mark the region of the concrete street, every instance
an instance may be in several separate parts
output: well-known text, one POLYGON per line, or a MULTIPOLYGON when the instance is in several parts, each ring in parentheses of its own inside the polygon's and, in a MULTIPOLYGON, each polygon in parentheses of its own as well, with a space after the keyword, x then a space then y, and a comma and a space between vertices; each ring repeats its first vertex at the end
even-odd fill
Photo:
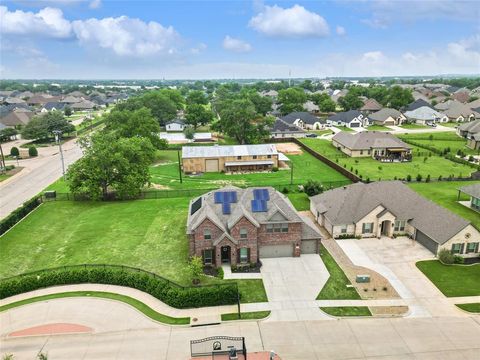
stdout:
MULTIPOLYGON (((62 176, 62 168, 58 146, 50 146, 43 148, 38 148, 39 156, 35 158, 19 160, 19 166, 25 167, 22 171, 16 174, 0 183, 0 219, 5 217, 24 202, 38 193, 62 176)), ((66 142, 62 145, 66 168, 81 157, 81 150, 75 139, 66 142)), ((8 143, 3 145, 4 151, 14 145, 8 143)), ((16 164, 16 161, 7 161, 6 164, 16 164)), ((23 140, 20 140, 15 144, 17 145, 23 140)))

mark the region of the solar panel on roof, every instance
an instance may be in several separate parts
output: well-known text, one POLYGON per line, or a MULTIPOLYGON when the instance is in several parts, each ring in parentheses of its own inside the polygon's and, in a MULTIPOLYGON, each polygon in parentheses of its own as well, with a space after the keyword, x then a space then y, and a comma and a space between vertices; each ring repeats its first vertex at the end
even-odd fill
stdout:
POLYGON ((231 212, 231 207, 229 202, 224 202, 222 205, 222 213, 225 214, 230 214, 231 212))
POLYGON ((268 189, 262 189, 262 199, 267 201, 270 200, 268 189))
POLYGON ((266 212, 267 210, 267 203, 265 200, 261 200, 255 199, 251 201, 251 204, 252 212, 266 212))
POLYGON ((263 200, 267 201, 270 200, 268 189, 254 189, 253 191, 253 195, 255 200, 263 200))
POLYGON ((202 205, 202 198, 200 197, 192 204, 191 209, 191 215, 195 214, 201 207, 202 205))
POLYGON ((224 193, 222 192, 218 192, 218 191, 214 193, 214 202, 217 203, 222 203, 224 198, 224 193))
POLYGON ((231 194, 231 202, 232 202, 236 203, 237 201, 237 193, 236 191, 232 191, 231 194))

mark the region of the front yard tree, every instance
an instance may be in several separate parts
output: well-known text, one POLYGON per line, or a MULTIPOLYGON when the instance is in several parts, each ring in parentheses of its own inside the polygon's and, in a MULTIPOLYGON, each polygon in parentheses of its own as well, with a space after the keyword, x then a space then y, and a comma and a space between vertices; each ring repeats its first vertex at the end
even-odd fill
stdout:
POLYGON ((13 128, 5 128, 1 130, 0 131, 0 142, 6 142, 12 140, 18 134, 18 130, 13 128))
POLYGON ((412 102, 414 101, 414 99, 412 93, 410 89, 404 89, 399 86, 394 86, 390 89, 389 94, 389 106, 396 109, 399 109, 406 106, 412 102))
POLYGON ((67 105, 64 109, 64 112, 65 116, 69 117, 70 116, 71 116, 73 112, 71 108, 68 106, 67 105))
POLYGON ((127 138, 119 138, 110 132, 101 132, 79 140, 84 156, 69 167, 67 174, 68 185, 73 194, 84 194, 95 200, 107 198, 109 191, 116 191, 119 197, 124 198, 137 196, 145 186, 149 184, 150 177, 149 166, 154 159, 155 149, 148 139, 139 137, 127 138))
POLYGON ((19 155, 19 149, 16 147, 12 147, 10 150, 10 156, 14 157, 18 157, 19 155))
POLYGON ((281 110, 282 114, 287 114, 291 112, 298 111, 303 111, 303 105, 307 100, 307 96, 303 90, 298 88, 288 88, 290 89, 279 90, 278 100, 282 105, 281 110))
POLYGON ((186 128, 185 126, 184 132, 185 138, 189 140, 193 140, 194 139, 195 131, 193 127, 189 126, 187 126, 186 128))
POLYGON ((311 95, 311 100, 318 106, 320 111, 323 112, 331 112, 335 111, 336 105, 336 103, 332 100, 328 94, 324 93, 320 94, 315 94, 311 95))
POLYGON ((190 105, 194 104, 201 105, 207 105, 208 103, 208 99, 204 92, 199 90, 191 90, 187 95, 186 100, 187 106, 190 105))
POLYGON ((42 116, 37 116, 33 117, 31 121, 25 126, 22 132, 22 137, 26 139, 48 139, 54 137, 53 131, 60 131, 64 134, 72 133, 75 129, 74 125, 73 125, 66 120, 63 113, 59 111, 52 111, 42 116))
POLYGON ((203 125, 207 124, 211 122, 213 118, 213 113, 207 109, 203 106, 198 104, 191 104, 187 105, 186 112, 186 123, 193 126, 195 130, 199 125, 203 125))
POLYGON ((350 91, 344 96, 342 97, 338 100, 339 105, 346 111, 354 109, 358 109, 363 106, 363 102, 359 97, 358 95, 350 91))
POLYGON ((191 275, 193 284, 199 284, 200 282, 200 278, 203 273, 203 267, 202 258, 197 256, 193 256, 190 260, 189 264, 189 268, 191 275))

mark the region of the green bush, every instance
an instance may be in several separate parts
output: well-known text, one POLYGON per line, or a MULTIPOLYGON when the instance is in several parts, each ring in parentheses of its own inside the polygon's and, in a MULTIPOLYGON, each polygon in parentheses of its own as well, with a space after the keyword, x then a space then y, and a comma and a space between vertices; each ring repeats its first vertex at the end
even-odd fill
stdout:
POLYGON ((407 175, 406 179, 409 183, 411 180, 411 175, 407 175))
POLYGON ((272 167, 272 172, 278 172, 279 168, 278 170, 278 167, 272 167))
POLYGON ((11 278, 4 280, 0 283, 0 299, 43 288, 60 285, 90 283, 116 285, 130 287, 147 293, 175 308, 190 308, 233 304, 237 302, 238 291, 235 283, 216 285, 183 287, 165 279, 146 272, 117 267, 90 266, 80 267, 72 268, 58 268, 11 278))
POLYGON ((32 211, 42 203, 41 197, 35 197, 25 202, 21 207, 20 207, 15 210, 7 217, 0 221, 0 236, 2 235, 12 227, 18 222, 32 211))
POLYGON ((438 257, 441 263, 449 265, 449 264, 453 264, 455 260, 455 257, 449 250, 445 249, 441 249, 438 254, 438 257))
POLYGON ((12 147, 10 151, 10 155, 13 157, 15 157, 19 156, 19 149, 16 147, 12 147))
POLYGON ((38 151, 35 146, 31 146, 28 148, 28 152, 30 157, 34 157, 38 156, 38 151))
POLYGON ((457 264, 464 264, 465 259, 463 257, 458 255, 454 255, 454 263, 457 264))
POLYGON ((323 190, 323 186, 320 182, 312 180, 308 180, 306 184, 304 184, 304 192, 309 196, 313 196, 322 193, 324 189, 323 190))

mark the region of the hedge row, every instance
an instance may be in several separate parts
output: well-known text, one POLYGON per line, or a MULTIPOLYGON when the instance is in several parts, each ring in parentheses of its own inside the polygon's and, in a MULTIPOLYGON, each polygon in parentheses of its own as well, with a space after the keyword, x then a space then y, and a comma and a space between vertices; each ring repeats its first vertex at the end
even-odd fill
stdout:
POLYGON ((106 120, 102 118, 102 119, 83 128, 77 131, 77 136, 81 135, 90 130, 104 123, 105 121, 106 120))
POLYGON ((0 221, 0 236, 2 235, 32 211, 40 205, 42 202, 40 195, 33 198, 27 201, 20 207, 15 210, 7 217, 0 221))
POLYGON ((0 299, 43 288, 54 286, 72 284, 90 283, 116 285, 134 288, 147 293, 175 308, 188 308, 236 304, 238 291, 236 283, 207 286, 187 287, 182 287, 165 279, 145 273, 122 269, 81 267, 83 268, 58 269, 48 270, 37 273, 10 278, 0 282, 0 299))

